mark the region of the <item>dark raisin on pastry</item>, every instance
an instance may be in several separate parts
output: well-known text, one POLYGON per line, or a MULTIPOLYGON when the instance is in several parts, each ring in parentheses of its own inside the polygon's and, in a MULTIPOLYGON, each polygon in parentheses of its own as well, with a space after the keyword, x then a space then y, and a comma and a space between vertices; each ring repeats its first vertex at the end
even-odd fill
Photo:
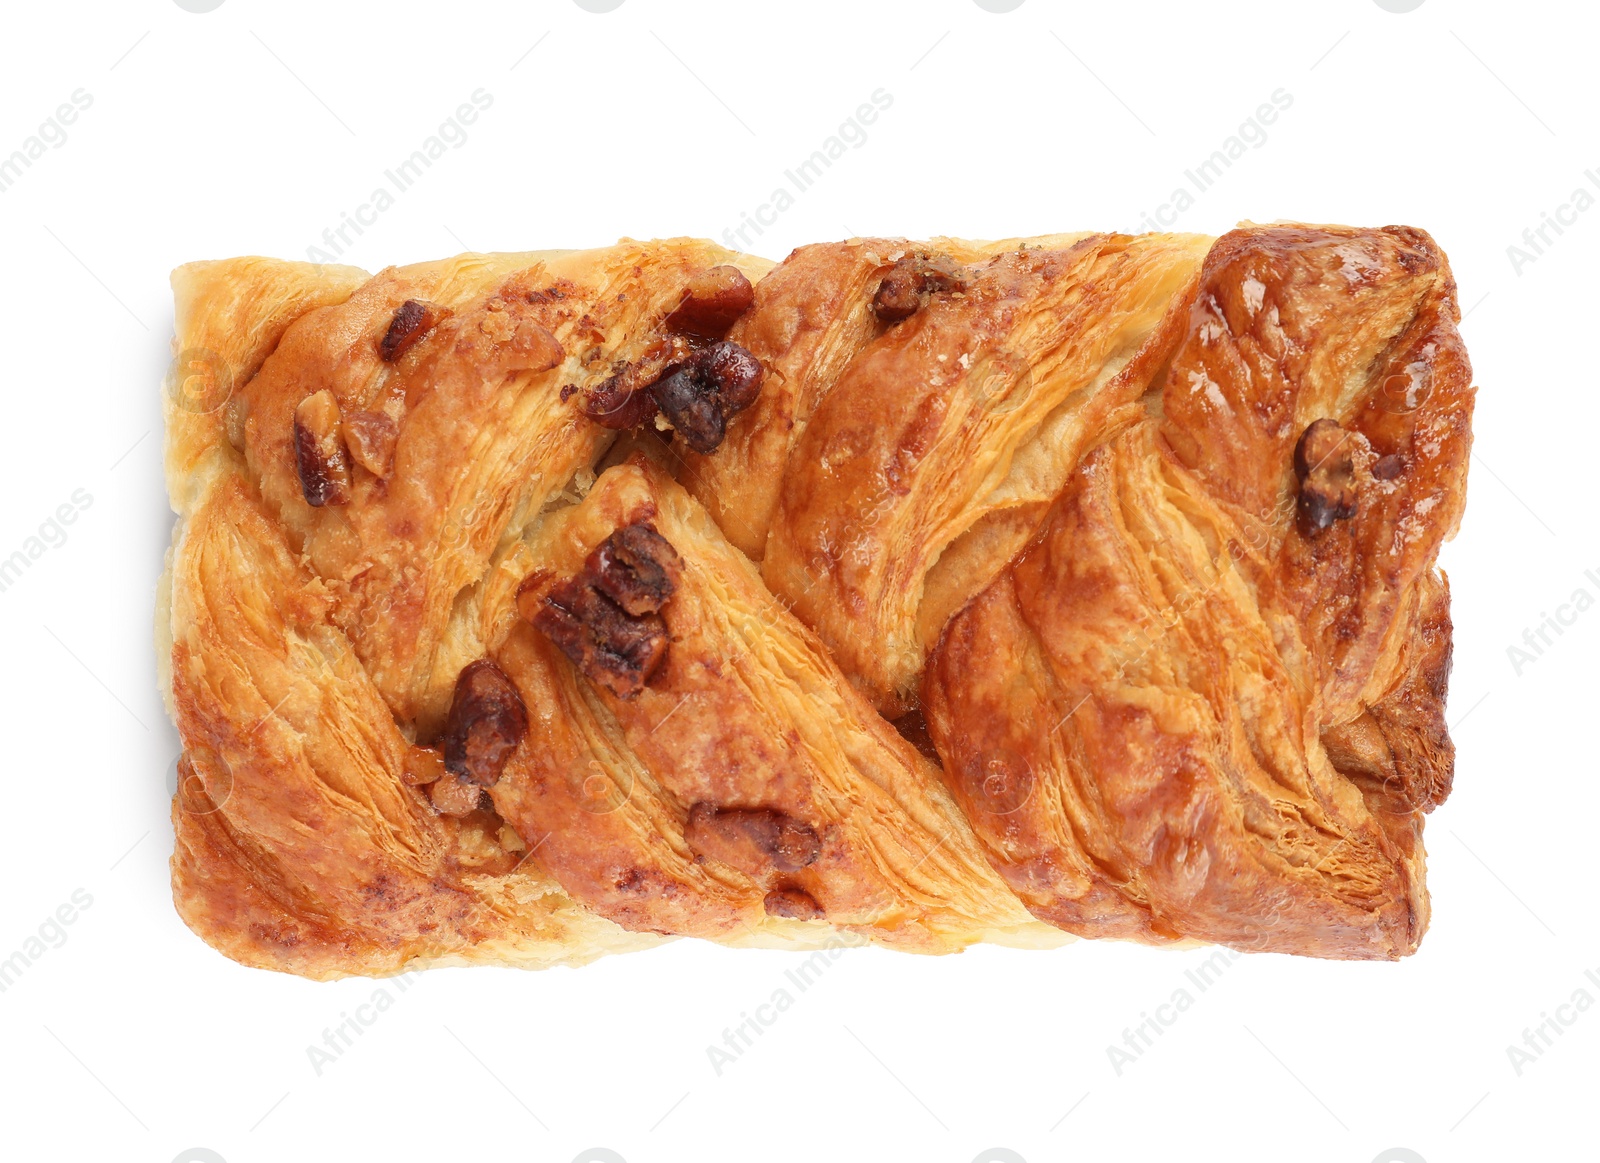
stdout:
MULTIPOLYGON (((584 414, 604 427, 616 430, 632 428, 649 420, 657 411, 654 399, 647 388, 690 358, 695 349, 689 337, 681 335, 667 335, 655 338, 636 358, 615 363, 609 377, 584 391, 579 407, 584 414)), ((564 399, 577 390, 576 385, 569 385, 561 391, 564 399)))
MULTIPOLYGON (((722 338, 754 301, 754 290, 747 277, 735 267, 724 264, 699 273, 686 286, 679 304, 662 320, 663 333, 638 358, 616 364, 610 377, 585 390, 579 406, 586 416, 605 427, 617 430, 635 428, 661 413, 695 453, 710 453, 722 444, 728 419, 750 406, 758 397, 764 372, 761 363, 748 349, 722 338)), ((578 390, 575 384, 562 388, 563 401, 578 390)))
POLYGON ((758 396, 763 376, 762 364, 747 349, 727 341, 721 341, 697 352, 690 360, 651 387, 657 406, 676 431, 695 452, 705 454, 715 451, 724 438, 727 420, 748 407, 758 396))
POLYGON ((463 668, 457 680, 443 735, 443 753, 445 769, 486 788, 496 784, 507 761, 526 735, 528 726, 526 707, 515 685, 502 669, 491 659, 480 659, 463 668))
POLYGON ((715 451, 724 438, 727 420, 750 406, 758 398, 765 370, 758 359, 744 347, 724 339, 690 350, 679 336, 653 345, 641 360, 628 364, 585 393, 581 405, 584 414, 604 427, 621 430, 638 426, 660 412, 693 450, 703 454, 715 451))
POLYGON ((1334 419, 1322 418, 1309 425, 1298 442, 1294 454, 1294 470, 1299 483, 1297 510, 1299 528, 1305 536, 1327 528, 1336 520, 1348 519, 1355 514, 1357 506, 1353 451, 1349 434, 1334 419))
POLYGON ((914 252, 899 259, 882 279, 872 301, 872 311, 879 320, 886 323, 898 322, 918 312, 925 305, 929 294, 965 290, 966 280, 961 267, 947 255, 914 252))
POLYGON ((547 589, 548 577, 532 574, 519 586, 518 609, 565 654, 580 672, 621 699, 634 699, 665 660, 670 638, 660 611, 675 591, 681 577, 682 562, 674 547, 648 523, 636 523, 613 532, 588 558, 578 574, 547 589))
POLYGON ((331 390, 323 389, 305 398, 296 408, 293 426, 293 449, 304 501, 314 507, 347 504, 350 498, 350 473, 346 449, 342 438, 339 406, 331 390))
POLYGON ((447 308, 422 300, 408 299, 397 308, 386 331, 379 344, 379 354, 385 362, 392 363, 397 361, 431 330, 451 314, 447 308))

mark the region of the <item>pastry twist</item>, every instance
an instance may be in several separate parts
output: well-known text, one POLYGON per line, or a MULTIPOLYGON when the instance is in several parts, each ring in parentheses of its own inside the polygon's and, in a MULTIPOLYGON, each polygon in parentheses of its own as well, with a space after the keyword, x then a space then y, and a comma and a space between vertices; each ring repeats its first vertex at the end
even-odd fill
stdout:
POLYGON ((178 359, 167 391, 167 474, 178 522, 159 604, 163 681, 182 741, 172 877, 179 914, 204 939, 240 962, 322 978, 463 963, 570 964, 688 934, 735 945, 810 948, 845 934, 903 950, 942 953, 982 940, 1046 948, 1078 934, 1354 958, 1395 958, 1414 950, 1427 922, 1421 818, 1448 793, 1453 754, 1442 716, 1449 659, 1448 590, 1433 563, 1463 506, 1472 394, 1448 263, 1422 231, 1275 225, 1222 236, 1090 234, 988 243, 864 239, 801 248, 777 267, 693 239, 455 259, 380 272, 253 259, 191 264, 174 273, 178 359))

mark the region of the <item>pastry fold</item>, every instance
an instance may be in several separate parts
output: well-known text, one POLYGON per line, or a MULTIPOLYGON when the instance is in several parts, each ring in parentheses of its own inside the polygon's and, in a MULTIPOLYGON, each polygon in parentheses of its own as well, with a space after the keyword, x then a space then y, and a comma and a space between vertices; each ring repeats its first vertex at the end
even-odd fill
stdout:
POLYGON ((636 697, 620 698, 572 663, 538 628, 517 614, 517 595, 508 584, 491 594, 484 610, 504 632, 492 653, 520 688, 539 746, 521 749, 491 791, 496 811, 536 847, 539 859, 575 900, 628 928, 706 937, 785 935, 799 924, 784 914, 800 909, 882 944, 920 951, 949 951, 982 939, 1051 943, 1052 935, 1029 916, 987 863, 931 763, 870 708, 812 634, 762 584, 756 571, 696 502, 662 470, 640 455, 605 472, 581 503, 551 515, 505 577, 529 573, 521 601, 578 572, 594 549, 619 529, 647 522, 682 558, 682 577, 661 611, 670 639, 665 660, 636 697), (721 834, 753 823, 739 813, 761 813, 803 836, 806 850, 796 859, 721 834))
POLYGON ((804 248, 758 285, 756 306, 738 325, 777 380, 708 465, 691 460, 686 479, 743 548, 763 561, 763 578, 815 629, 878 708, 892 717, 910 709, 925 655, 945 622, 1024 543, 1083 451, 1123 424, 1178 334, 1163 323, 1193 283, 1210 240, 1196 235, 1089 235, 986 244, 940 240, 922 245, 878 239, 804 248), (935 294, 910 318, 886 323, 872 313, 873 291, 898 262, 921 254, 946 259, 962 271, 961 288, 935 294))
POLYGON ((568 965, 686 935, 742 946, 809 948, 846 938, 914 952, 953 952, 980 940, 1043 948, 1080 936, 1205 941, 1321 957, 1394 958, 1414 950, 1428 920, 1421 818, 1448 793, 1454 756, 1443 718, 1450 649, 1448 590, 1435 558, 1463 512, 1472 392, 1449 264, 1421 230, 1246 225, 1226 236, 1081 234, 992 241, 862 239, 803 247, 777 266, 692 239, 449 259, 379 272, 252 258, 190 264, 175 272, 176 358, 166 386, 167 478, 177 522, 159 600, 157 657, 183 750, 174 805, 174 900, 190 928, 236 961, 321 978, 448 964, 568 965))
POLYGON ((954 791, 994 863, 1035 914, 1080 935, 1217 941, 1241 948, 1330 956, 1392 958, 1414 950, 1428 919, 1420 818, 1448 792, 1453 757, 1441 710, 1449 661, 1447 591, 1432 562, 1461 515, 1470 438, 1471 376, 1456 330, 1454 286, 1441 254, 1420 231, 1274 227, 1224 236, 1208 256, 1188 325, 1147 416, 1086 457, 1053 505, 1038 539, 946 627, 927 674, 925 712, 954 791), (1305 512, 1316 473, 1298 480, 1296 450, 1310 426, 1333 422, 1337 435, 1320 459, 1349 462, 1354 511, 1317 529, 1305 512))

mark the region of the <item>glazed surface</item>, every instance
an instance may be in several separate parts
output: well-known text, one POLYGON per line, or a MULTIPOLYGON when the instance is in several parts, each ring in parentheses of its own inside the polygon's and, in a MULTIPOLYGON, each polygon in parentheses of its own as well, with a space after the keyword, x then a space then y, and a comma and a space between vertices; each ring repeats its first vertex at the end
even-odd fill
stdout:
POLYGON ((1414 951, 1428 922, 1421 820, 1448 793, 1454 754, 1442 719, 1451 645, 1447 587, 1434 562, 1463 512, 1473 391, 1447 259, 1423 231, 1291 225, 1201 235, 1065 235, 991 243, 861 239, 803 247, 777 266, 692 239, 460 258, 379 272, 250 258, 194 264, 175 272, 178 367, 166 397, 168 487, 179 516, 158 616, 164 682, 184 746, 175 810, 174 899, 190 928, 236 961, 320 978, 449 963, 573 964, 676 936, 803 949, 842 933, 907 951, 950 952, 981 940, 1044 948, 1078 936, 1201 941, 1325 957, 1394 958, 1414 951))

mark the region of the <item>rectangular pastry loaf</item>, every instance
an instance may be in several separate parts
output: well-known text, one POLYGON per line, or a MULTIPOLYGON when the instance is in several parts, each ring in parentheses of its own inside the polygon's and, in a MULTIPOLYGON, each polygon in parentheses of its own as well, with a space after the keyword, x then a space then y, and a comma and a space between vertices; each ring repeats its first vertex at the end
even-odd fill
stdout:
POLYGON ((749 946, 808 948, 845 936, 914 952, 950 952, 982 940, 1042 948, 1093 935, 1349 958, 1395 958, 1414 951, 1428 920, 1421 819, 1448 793, 1454 753, 1442 718, 1450 651, 1448 592, 1434 561, 1463 507, 1473 392, 1448 262, 1423 231, 1280 224, 1208 236, 1087 234, 995 241, 861 239, 803 247, 776 265, 686 238, 583 250, 473 255, 379 272, 251 258, 191 264, 175 272, 177 353, 165 392, 167 484, 178 519, 157 613, 162 679, 182 739, 172 872, 178 912, 203 939, 241 963, 322 978, 449 964, 566 965, 684 935, 749 946))

